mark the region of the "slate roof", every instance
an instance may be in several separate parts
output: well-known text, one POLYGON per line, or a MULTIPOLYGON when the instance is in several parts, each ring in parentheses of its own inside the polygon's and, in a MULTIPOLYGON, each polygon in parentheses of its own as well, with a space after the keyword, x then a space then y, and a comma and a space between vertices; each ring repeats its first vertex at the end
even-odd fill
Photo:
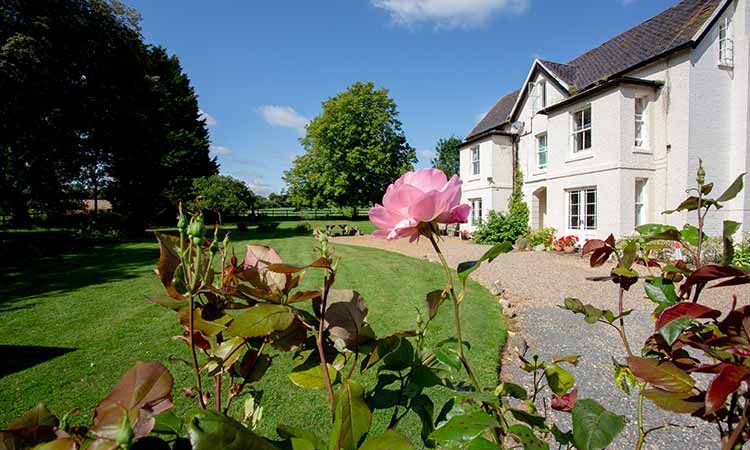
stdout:
MULTIPOLYGON (((694 36, 711 16, 723 0, 683 0, 665 11, 620 34, 578 57, 564 64, 548 61, 539 61, 569 86, 575 86, 579 92, 585 90, 602 79, 621 74, 629 69, 660 56, 679 49, 692 42, 694 36)), ((469 139, 499 126, 507 121, 521 89, 501 98, 485 117, 477 124, 467 137, 469 139)))

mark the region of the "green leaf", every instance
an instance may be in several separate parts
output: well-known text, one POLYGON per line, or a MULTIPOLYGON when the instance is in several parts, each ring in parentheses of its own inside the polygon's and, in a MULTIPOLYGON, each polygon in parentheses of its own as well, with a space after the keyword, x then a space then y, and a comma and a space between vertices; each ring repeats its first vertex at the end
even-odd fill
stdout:
POLYGON ((478 437, 487 430, 493 429, 498 426, 497 420, 493 416, 481 411, 466 415, 454 416, 446 423, 441 427, 435 430, 429 437, 437 442, 454 441, 461 441, 465 442, 470 441, 478 437))
POLYGON ((379 362, 399 347, 402 339, 397 336, 392 335, 384 338, 378 339, 371 353, 366 356, 363 360, 360 369, 362 373, 379 362))
POLYGON ((479 437, 470 442, 467 450, 497 450, 497 445, 492 442, 488 440, 481 437, 479 437))
POLYGON ((716 200, 716 202, 725 202, 735 198, 743 189, 743 179, 746 173, 741 173, 735 180, 716 200))
POLYGON ((627 365, 635 376, 651 384, 655 387, 671 392, 689 392, 695 385, 695 380, 691 378, 688 374, 669 361, 662 361, 631 356, 627 358, 627 365))
POLYGON ((447 296, 444 290, 436 290, 427 294, 426 298, 426 302, 428 306, 429 316, 430 320, 434 319, 437 315, 439 308, 444 301, 447 297, 447 296))
POLYGON ((680 393, 670 392, 655 388, 643 390, 644 397, 652 401, 658 407, 665 410, 683 414, 691 414, 704 407, 704 402, 700 397, 694 396, 692 392, 680 393))
POLYGON ((457 273, 459 278, 462 282, 466 282, 466 281, 470 274, 480 267, 481 263, 481 260, 477 260, 475 261, 471 261, 461 262, 457 267, 457 273))
POLYGON ((722 265, 731 265, 733 261, 735 252, 733 240, 733 235, 739 230, 741 223, 729 220, 725 220, 723 223, 723 252, 722 265))
POLYGON ((324 450, 328 447, 324 440, 314 433, 300 428, 281 424, 279 424, 276 429, 277 433, 284 439, 291 439, 295 438, 308 441, 313 444, 313 447, 317 450, 324 450))
POLYGON ((495 245, 484 253, 480 259, 481 262, 485 261, 492 262, 495 258, 501 254, 508 253, 513 250, 513 246, 511 242, 504 242, 499 244, 495 245))
MULTIPOLYGON (((699 203, 699 198, 696 196, 691 196, 685 200, 673 210, 666 210, 661 214, 670 214, 681 211, 685 210, 690 211, 697 210, 699 203)), ((702 203, 702 207, 703 205, 706 203, 702 203)))
POLYGON ((460 370, 463 366, 459 356, 457 353, 449 349, 438 349, 435 353, 436 359, 443 364, 451 368, 456 370, 460 370))
POLYGON ((658 331, 662 336, 665 340, 668 345, 671 346, 683 332, 686 329, 693 323, 693 318, 685 316, 674 320, 661 327, 658 331))
POLYGON ((368 438, 359 450, 412 450, 415 448, 401 435, 392 429, 386 431, 384 435, 376 438, 368 438))
POLYGON ((516 424, 508 428, 508 432, 519 440, 524 450, 549 450, 549 447, 547 443, 538 438, 530 428, 524 425, 516 424))
POLYGON ((233 419, 213 410, 202 410, 192 414, 189 418, 187 431, 193 450, 213 450, 217 449, 230 450, 278 450, 277 448, 233 419))
POLYGON ((675 304, 679 301, 673 281, 663 278, 653 278, 647 280, 644 286, 647 297, 652 301, 658 305, 658 306, 654 312, 654 314, 658 315, 665 309, 675 304))
POLYGON ((426 388, 431 387, 442 384, 441 378, 438 374, 437 370, 424 366, 420 366, 413 370, 412 381, 421 387, 426 388))
POLYGON ((294 319, 294 314, 290 308, 284 305, 274 304, 265 304, 261 303, 245 310, 233 320, 228 330, 228 334, 232 336, 240 336, 250 338, 267 336, 276 331, 283 331, 290 327, 294 319))
POLYGON ((177 311, 187 305, 187 300, 178 300, 171 297, 167 295, 159 295, 155 296, 147 296, 145 297, 147 301, 154 303, 168 309, 177 311))
MULTIPOLYGON (((686 224, 681 232, 681 236, 684 241, 694 246, 698 245, 699 232, 698 228, 689 224, 686 224)), ((703 234, 703 238, 705 239, 707 235, 703 234)))
POLYGON ((305 439, 297 438, 293 438, 290 440, 291 444, 292 450, 316 450, 313 444, 309 441, 305 439))
POLYGON ((405 339, 400 339, 397 347, 383 358, 383 367, 389 370, 400 371, 412 366, 414 364, 415 352, 413 346, 409 340, 405 339))
POLYGON ((422 426, 420 435, 423 442, 428 448, 434 448, 434 442, 430 439, 430 435, 434 430, 435 428, 433 424, 434 405, 431 399, 427 395, 421 394, 412 399, 410 405, 411 409, 419 416, 422 426))
POLYGON ((505 383, 500 383, 495 390, 495 396, 500 397, 509 396, 521 400, 525 400, 528 398, 528 394, 526 390, 521 386, 517 384, 507 382, 505 383))
POLYGON ((545 418, 537 415, 532 414, 522 410, 516 409, 510 409, 511 413, 515 419, 536 428, 545 428, 545 418))
MULTIPOLYGON (((296 385, 305 389, 315 390, 322 389, 326 387, 325 379, 321 365, 317 363, 318 364, 304 365, 296 367, 286 376, 296 385)), ((332 382, 336 379, 337 373, 336 369, 329 363, 327 363, 328 374, 332 382)))
POLYGON ((623 429, 626 421, 625 417, 608 412, 605 408, 595 401, 590 399, 577 400, 572 412, 573 432, 573 437, 576 447, 581 450, 600 450, 608 447, 614 439, 623 429))
POLYGON ((372 415, 365 401, 363 388, 357 383, 351 380, 345 380, 335 395, 335 419, 330 433, 329 444, 329 450, 347 449, 352 450, 356 449, 360 441, 369 431, 372 415))
POLYGON ((613 376, 615 382, 618 388, 623 392, 628 395, 629 395, 632 389, 636 386, 637 382, 636 378, 630 370, 626 365, 619 364, 614 358, 612 358, 614 371, 613 376))
POLYGON ((647 224, 636 227, 636 231, 648 241, 659 240, 668 240, 677 241, 680 237, 680 233, 674 226, 658 224, 647 224))
POLYGON ((565 395, 570 389, 574 387, 575 383, 573 375, 568 372, 557 365, 550 365, 545 370, 545 376, 551 390, 558 395, 565 395))
POLYGON ((621 256, 619 267, 627 269, 630 269, 635 261, 636 255, 638 248, 637 243, 633 240, 627 240, 622 252, 622 258, 621 256))

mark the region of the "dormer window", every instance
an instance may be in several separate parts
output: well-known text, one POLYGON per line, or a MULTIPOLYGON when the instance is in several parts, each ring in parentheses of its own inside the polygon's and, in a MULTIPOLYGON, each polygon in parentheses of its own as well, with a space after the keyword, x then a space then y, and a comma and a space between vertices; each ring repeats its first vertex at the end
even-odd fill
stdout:
POLYGON ((732 25, 730 17, 728 15, 719 22, 719 65, 730 67, 733 67, 734 58, 732 32, 732 25))

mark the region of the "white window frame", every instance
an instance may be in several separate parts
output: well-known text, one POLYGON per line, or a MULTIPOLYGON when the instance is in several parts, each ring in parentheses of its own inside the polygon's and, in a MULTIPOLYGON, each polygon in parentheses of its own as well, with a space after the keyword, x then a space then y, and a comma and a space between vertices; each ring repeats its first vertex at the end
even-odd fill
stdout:
POLYGON ((647 214, 648 180, 647 178, 636 178, 634 184, 634 223, 635 227, 645 224, 648 220, 647 214))
POLYGON ((480 159, 480 147, 481 146, 477 145, 470 148, 470 154, 472 171, 472 175, 480 175, 481 170, 480 159))
POLYGON ((538 169, 546 169, 548 165, 548 148, 549 144, 548 139, 548 135, 547 132, 536 135, 536 160, 538 169), (544 161, 542 164, 542 155, 544 155, 544 161), (543 139, 543 145, 541 144, 543 139))
POLYGON ((646 96, 636 96, 634 99, 634 147, 638 149, 649 149, 649 98, 646 96), (643 107, 639 111, 639 105, 643 107))
POLYGON ((719 21, 719 66, 733 67, 734 63, 734 42, 732 36, 732 24, 731 17, 728 15, 719 21))
POLYGON ((571 189, 566 191, 567 201, 567 224, 569 230, 588 231, 592 231, 597 230, 598 222, 598 196, 596 187, 588 187, 586 188, 579 188, 571 189), (589 193, 593 193, 594 201, 589 203, 589 193), (577 195, 577 203, 573 201, 577 195), (593 213, 588 209, 591 205, 593 213), (593 218, 592 222, 589 222, 588 218, 593 218), (574 212, 576 206, 578 212, 574 212))
POLYGON ((591 103, 571 113, 571 147, 572 153, 580 153, 590 151, 593 145, 593 133, 592 129, 593 117, 591 103), (583 144, 579 150, 578 148, 578 138, 583 139, 583 144), (586 111, 588 111, 589 120, 587 125, 585 119, 586 111), (586 133, 588 133, 588 146, 586 146, 586 133), (580 122, 576 119, 580 113, 580 122))
POLYGON ((471 225, 475 226, 482 223, 483 211, 482 197, 472 198, 468 200, 471 206, 471 225))

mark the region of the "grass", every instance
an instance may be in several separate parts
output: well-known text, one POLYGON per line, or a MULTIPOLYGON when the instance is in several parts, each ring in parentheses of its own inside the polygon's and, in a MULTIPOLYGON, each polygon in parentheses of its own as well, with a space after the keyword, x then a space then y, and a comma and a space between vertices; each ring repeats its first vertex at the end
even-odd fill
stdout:
MULTIPOLYGON (((183 363, 168 359, 174 355, 187 358, 187 349, 170 337, 180 333, 175 314, 145 301, 143 296, 161 294, 162 288, 152 271, 158 256, 157 246, 149 240, 100 247, 78 252, 26 260, 0 271, 0 320, 2 324, 0 348, 4 365, 0 372, 0 428, 40 400, 45 402, 60 416, 78 405, 83 411, 73 417, 73 423, 89 423, 93 406, 106 394, 122 373, 138 359, 158 359, 165 363, 175 377, 176 413, 183 413, 195 405, 179 393, 192 382, 191 372, 183 363)), ((340 245, 335 248, 341 260, 336 287, 359 290, 369 304, 369 320, 378 336, 414 328, 417 308, 424 308, 424 294, 445 284, 440 267, 428 262, 378 250, 340 245)), ((293 385, 285 375, 291 367, 291 355, 278 355, 258 388, 263 390, 264 415, 259 432, 273 438, 277 422, 315 430, 327 429, 327 401, 324 391, 306 391, 293 385)), ((470 292, 462 306, 465 339, 473 344, 468 355, 483 385, 495 385, 499 356, 507 333, 496 298, 472 281, 470 292)), ((287 262, 302 263, 314 259, 313 238, 292 234, 296 223, 283 223, 279 229, 264 235, 255 232, 235 233, 234 240, 238 255, 244 254, 243 246, 250 241, 270 245, 277 249, 287 262)), ((434 343, 453 334, 451 308, 444 307, 433 323, 428 341, 434 343)), ((398 427, 418 440, 419 421, 411 415, 398 427)), ((383 431, 388 418, 376 413, 373 432, 383 431)), ((304 280, 308 287, 314 287, 320 280, 319 274, 312 274, 304 280)), ((436 390, 436 411, 448 397, 445 392, 436 390)), ((368 372, 361 381, 372 388, 375 374, 368 372)), ((240 402, 235 403, 234 417, 241 416, 240 402)))

